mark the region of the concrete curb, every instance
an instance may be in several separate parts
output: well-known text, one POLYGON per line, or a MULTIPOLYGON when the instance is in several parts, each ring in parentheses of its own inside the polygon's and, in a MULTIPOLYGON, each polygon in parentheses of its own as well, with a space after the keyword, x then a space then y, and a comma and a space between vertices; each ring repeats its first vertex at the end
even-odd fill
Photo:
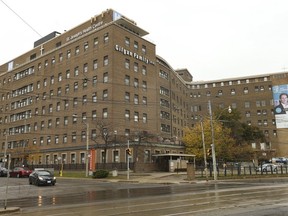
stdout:
POLYGON ((0 215, 5 214, 13 213, 16 212, 20 211, 20 208, 18 207, 9 207, 5 209, 4 208, 0 208, 0 215))

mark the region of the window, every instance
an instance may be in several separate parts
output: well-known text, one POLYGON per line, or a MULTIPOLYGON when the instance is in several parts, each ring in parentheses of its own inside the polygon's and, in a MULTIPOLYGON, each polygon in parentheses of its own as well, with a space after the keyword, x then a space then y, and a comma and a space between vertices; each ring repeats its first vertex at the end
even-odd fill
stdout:
POLYGON ((96 70, 98 67, 98 60, 97 59, 93 61, 93 70, 96 70))
POLYGON ((134 104, 139 104, 139 97, 136 93, 134 96, 134 104))
POLYGON ((246 94, 248 94, 249 90, 248 92, 248 87, 244 87, 243 93, 246 94))
POLYGON ((69 107, 69 100, 66 100, 65 98, 64 103, 64 108, 66 111, 69 107))
POLYGON ((138 112, 134 112, 134 122, 138 122, 139 120, 139 113, 138 112))
POLYGON ((231 95, 235 95, 236 94, 235 89, 231 89, 231 95))
POLYGON ((66 79, 69 79, 70 77, 70 70, 67 70, 66 73, 66 79))
POLYGON ((86 73, 88 72, 88 63, 85 63, 83 66, 83 72, 86 73))
POLYGON ((76 137, 76 132, 72 132, 72 142, 75 143, 76 143, 77 135, 76 137))
POLYGON ((57 90, 57 96, 61 96, 62 92, 61 88, 60 86, 57 90))
POLYGON ((130 69, 130 60, 129 59, 125 59, 125 67, 126 69, 130 69))
POLYGON ((108 81, 108 72, 105 72, 103 75, 103 83, 107 83, 108 81))
POLYGON ((49 113, 52 113, 53 111, 53 105, 51 104, 49 104, 49 113))
POLYGON ((61 82, 62 80, 62 73, 59 73, 58 76, 58 82, 61 82))
POLYGON ((55 126, 58 127, 60 126, 60 118, 56 118, 55 122, 55 126))
POLYGON ((142 53, 145 54, 146 54, 147 50, 145 45, 142 45, 142 53))
POLYGON ((139 68, 138 63, 136 62, 134 62, 134 72, 138 72, 139 68))
POLYGON ((82 98, 82 102, 83 106, 85 104, 87 104, 87 95, 84 95, 82 98))
POLYGON ((75 115, 73 115, 72 118, 72 124, 76 124, 77 122, 78 117, 75 115))
POLYGON ((104 90, 103 91, 103 100, 107 100, 108 98, 108 90, 106 89, 104 90))
POLYGON ((89 47, 88 42, 85 42, 84 45, 84 52, 88 50, 89 47))
POLYGON ((99 40, 97 36, 95 39, 94 37, 94 43, 93 41, 94 47, 98 46, 99 42, 99 40))
POLYGON ((104 56, 103 61, 103 66, 107 66, 109 62, 108 57, 109 56, 104 56))
POLYGON ((67 143, 68 140, 67 135, 68 134, 64 134, 63 137, 63 143, 67 143))
POLYGON ((78 76, 79 74, 79 67, 78 66, 74 68, 74 76, 78 76))
POLYGON ((124 80, 125 84, 126 85, 130 85, 130 76, 126 75, 125 76, 125 82, 124 80))
POLYGON ((60 102, 57 102, 56 107, 56 111, 60 111, 61 110, 61 106, 60 102))
POLYGON ((104 43, 108 43, 109 39, 109 35, 110 34, 106 33, 104 35, 104 43))
POLYGON ((44 121, 41 121, 41 130, 43 130, 45 126, 44 123, 44 121))
POLYGON ((130 93, 129 92, 125 92, 125 100, 126 102, 130 102, 130 93))
POLYGON ((67 58, 68 60, 71 56, 71 50, 68 50, 67 53, 67 58))
POLYGON ((143 123, 147 123, 147 114, 145 113, 143 113, 143 123))
POLYGON ((130 110, 125 110, 125 118, 126 120, 130 120, 130 110))
POLYGON ((88 85, 88 80, 89 79, 85 78, 83 80, 83 88, 86 88, 88 85))
POLYGON ((93 76, 92 81, 93 86, 96 86, 97 82, 97 76, 93 76))
POLYGON ((74 98, 73 99, 73 107, 77 107, 78 103, 78 98, 76 97, 74 98))
POLYGON ((142 81, 142 87, 145 92, 147 89, 147 82, 146 81, 142 81))
POLYGON ((78 55, 80 51, 80 49, 78 45, 75 49, 75 55, 78 55))
POLYGON ((251 117, 250 111, 246 111, 245 116, 247 117, 251 117))
POLYGON ((160 70, 159 73, 159 77, 163 78, 167 80, 168 80, 169 76, 168 73, 162 70, 160 70))
POLYGON ((134 78, 134 87, 137 88, 139 87, 139 80, 136 78, 134 78))
POLYGON ((70 89, 69 85, 68 83, 65 87, 65 94, 68 94, 70 89))
POLYGON ((43 86, 46 87, 47 85, 47 81, 46 77, 43 81, 43 86))
POLYGON ((97 102, 97 92, 94 92, 92 95, 92 102, 95 103, 97 102))
POLYGON ((145 105, 147 105, 147 97, 143 96, 142 100, 142 104, 145 105))
POLYGON ((50 118, 48 121, 48 128, 51 128, 52 126, 52 120, 50 118))
POLYGON ((53 85, 54 83, 54 76, 51 76, 50 79, 50 84, 53 85))
POLYGON ((147 69, 145 65, 143 65, 142 68, 142 73, 143 75, 147 75, 147 69))
POLYGON ((62 62, 63 60, 63 53, 59 53, 59 61, 62 62))
POLYGON ((108 118, 108 109, 106 108, 105 107, 102 111, 102 118, 105 118, 103 119, 108 118))
POLYGON ((78 82, 75 82, 74 85, 74 91, 77 91, 79 86, 78 87, 78 82))
POLYGON ((250 108, 250 102, 246 101, 244 103, 245 108, 250 108))
POLYGON ((68 117, 66 116, 64 116, 64 126, 67 126, 68 124, 68 117))
POLYGON ((126 37, 125 38, 125 45, 129 47, 130 45, 130 38, 126 37))
POLYGON ((134 41, 134 50, 138 50, 138 46, 139 48, 138 43, 137 41, 134 41))
POLYGON ((96 120, 97 116, 97 114, 96 110, 93 110, 92 113, 92 120, 96 120))
POLYGON ((161 86, 160 87, 160 94, 164 95, 169 96, 169 90, 161 86))

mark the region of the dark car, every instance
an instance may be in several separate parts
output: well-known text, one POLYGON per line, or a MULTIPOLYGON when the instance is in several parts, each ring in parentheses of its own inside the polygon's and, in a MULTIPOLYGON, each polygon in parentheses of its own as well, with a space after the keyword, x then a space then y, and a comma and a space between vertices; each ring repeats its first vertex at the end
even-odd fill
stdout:
POLYGON ((56 178, 50 171, 46 170, 34 170, 29 176, 29 184, 33 184, 38 186, 41 185, 52 185, 54 186, 56 182, 56 178))
POLYGON ((16 167, 9 172, 10 177, 15 177, 19 178, 24 177, 30 177, 28 176, 32 173, 32 169, 31 171, 28 167, 16 167))
POLYGON ((0 167, 0 177, 4 177, 7 176, 8 170, 4 167, 0 167))

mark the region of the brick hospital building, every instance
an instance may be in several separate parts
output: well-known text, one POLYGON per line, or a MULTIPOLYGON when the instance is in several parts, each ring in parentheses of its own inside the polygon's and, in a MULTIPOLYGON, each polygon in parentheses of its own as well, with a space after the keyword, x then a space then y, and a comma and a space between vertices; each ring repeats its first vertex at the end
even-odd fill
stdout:
POLYGON ((286 132, 285 126, 278 127, 273 110, 275 102, 273 88, 276 86, 283 87, 288 81, 286 72, 203 82, 195 82, 187 69, 174 70, 166 60, 156 54, 156 45, 145 38, 148 32, 141 28, 133 21, 113 10, 106 10, 74 28, 63 33, 53 32, 35 42, 33 49, 0 66, 0 136, 1 146, 0 157, 9 154, 14 164, 26 161, 29 164, 51 165, 60 163, 69 164, 85 164, 89 153, 90 164, 113 163, 126 163, 126 151, 128 142, 132 151, 131 162, 150 163, 156 161, 154 154, 184 153, 184 146, 181 141, 184 127, 194 125, 198 120, 198 116, 207 114, 207 100, 212 101, 212 108, 231 106, 241 111, 243 120, 251 125, 256 125, 263 131, 268 141, 264 143, 253 143, 254 148, 262 154, 272 155, 288 155, 286 132))

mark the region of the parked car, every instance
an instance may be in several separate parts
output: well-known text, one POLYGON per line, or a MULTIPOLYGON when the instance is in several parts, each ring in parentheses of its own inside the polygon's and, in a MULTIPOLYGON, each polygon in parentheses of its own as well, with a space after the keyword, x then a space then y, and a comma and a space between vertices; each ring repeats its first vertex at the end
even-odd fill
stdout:
POLYGON ((4 167, 0 167, 0 177, 4 177, 7 176, 8 170, 4 167))
POLYGON ((33 171, 26 167, 16 167, 9 172, 10 177, 15 177, 19 178, 24 177, 29 177, 29 176, 32 172, 33 171))
POLYGON ((29 176, 29 184, 33 184, 37 186, 42 185, 53 185, 53 187, 56 183, 56 178, 50 171, 46 170, 34 170, 29 176))
POLYGON ((265 171, 270 172, 271 172, 271 170, 274 172, 278 171, 277 170, 277 165, 270 163, 265 163, 264 165, 263 163, 261 167, 260 165, 257 169, 257 171, 261 171, 262 169, 262 172, 267 172, 265 171))

